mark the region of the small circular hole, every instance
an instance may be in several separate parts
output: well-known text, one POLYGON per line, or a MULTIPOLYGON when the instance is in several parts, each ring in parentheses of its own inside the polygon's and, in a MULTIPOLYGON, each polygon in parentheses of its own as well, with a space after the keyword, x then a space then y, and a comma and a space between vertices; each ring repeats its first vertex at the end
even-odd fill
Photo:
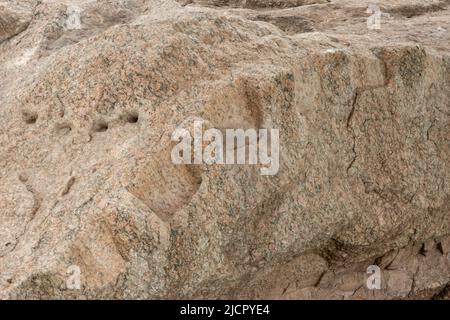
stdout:
POLYGON ((23 117, 24 121, 28 124, 32 124, 36 123, 38 116, 36 113, 30 112, 23 112, 23 117))
POLYGON ((28 176, 26 174, 22 173, 20 174, 19 175, 19 180, 24 183, 28 181, 28 176))
POLYGON ((102 121, 99 121, 95 123, 93 128, 94 132, 104 132, 108 130, 108 124, 106 122, 102 121))
POLYGON ((128 123, 137 123, 139 119, 139 118, 138 114, 133 112, 134 113, 130 113, 126 115, 126 119, 128 123))

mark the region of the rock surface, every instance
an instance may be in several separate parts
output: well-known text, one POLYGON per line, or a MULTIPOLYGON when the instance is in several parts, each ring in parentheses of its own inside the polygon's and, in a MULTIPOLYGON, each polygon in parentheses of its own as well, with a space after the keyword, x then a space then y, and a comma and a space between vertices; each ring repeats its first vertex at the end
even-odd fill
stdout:
POLYGON ((76 0, 70 1, 0 1, 0 280, 0 298, 273 298, 278 299, 317 298, 334 299, 449 298, 450 266, 450 1, 380 0, 380 29, 372 28, 366 23, 374 8, 370 1, 307 1, 303 0, 269 1, 76 0), (181 123, 188 127, 199 117, 213 128, 278 128, 280 132, 280 170, 276 176, 261 176, 257 166, 174 165, 171 161, 172 133, 181 123), (368 266, 377 264, 381 271, 381 289, 367 288, 368 266), (69 286, 74 265, 80 273, 80 288, 69 286))

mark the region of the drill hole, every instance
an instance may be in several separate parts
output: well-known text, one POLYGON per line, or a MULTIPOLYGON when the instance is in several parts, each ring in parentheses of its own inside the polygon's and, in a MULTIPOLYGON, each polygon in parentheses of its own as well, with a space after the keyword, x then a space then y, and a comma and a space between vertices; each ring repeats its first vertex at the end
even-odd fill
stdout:
POLYGON ((129 123, 137 123, 139 119, 139 116, 137 112, 130 112, 128 113, 124 116, 125 120, 129 123))
POLYGON ((93 130, 95 132, 104 132, 108 130, 108 125, 105 121, 101 120, 94 123, 93 130))
POLYGON ((25 123, 30 124, 35 124, 38 118, 38 116, 37 114, 33 112, 26 111, 22 113, 23 118, 25 122, 25 123))

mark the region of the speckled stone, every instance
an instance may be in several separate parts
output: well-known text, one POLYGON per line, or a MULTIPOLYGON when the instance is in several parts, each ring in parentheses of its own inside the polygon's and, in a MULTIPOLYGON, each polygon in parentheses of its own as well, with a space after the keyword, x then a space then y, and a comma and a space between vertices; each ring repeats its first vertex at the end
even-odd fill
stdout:
POLYGON ((380 30, 367 29, 367 1, 193 1, 153 0, 69 1, 0 1, 0 298, 321 298, 332 299, 445 298, 449 275, 448 240, 450 229, 450 14, 447 1, 379 1, 382 13, 380 30), (198 117, 214 128, 275 128, 280 130, 280 170, 276 176, 261 176, 257 165, 173 165, 170 159, 172 133, 181 123, 189 129, 198 117), (387 280, 378 292, 366 289, 367 266, 379 263, 387 280), (80 270, 80 290, 68 284, 70 265, 80 270), (68 27, 67 18, 79 11, 80 27, 68 27))

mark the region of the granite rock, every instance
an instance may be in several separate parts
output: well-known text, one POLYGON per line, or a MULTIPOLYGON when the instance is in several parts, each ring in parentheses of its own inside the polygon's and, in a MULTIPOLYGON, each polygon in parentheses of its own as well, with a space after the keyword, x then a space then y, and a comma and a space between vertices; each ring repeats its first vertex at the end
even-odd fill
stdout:
POLYGON ((450 1, 378 1, 380 28, 368 28, 367 19, 375 12, 370 1, 195 1, 147 0, 69 1, 0 1, 0 299, 84 298, 307 298, 343 299, 448 298, 450 214, 450 1), (258 165, 176 165, 171 162, 172 132, 181 125, 191 129, 195 119, 203 119, 207 127, 222 129, 277 128, 280 133, 280 168, 276 175, 262 176, 258 165), (368 290, 366 284, 368 266, 379 265, 382 274, 381 289, 368 290))

